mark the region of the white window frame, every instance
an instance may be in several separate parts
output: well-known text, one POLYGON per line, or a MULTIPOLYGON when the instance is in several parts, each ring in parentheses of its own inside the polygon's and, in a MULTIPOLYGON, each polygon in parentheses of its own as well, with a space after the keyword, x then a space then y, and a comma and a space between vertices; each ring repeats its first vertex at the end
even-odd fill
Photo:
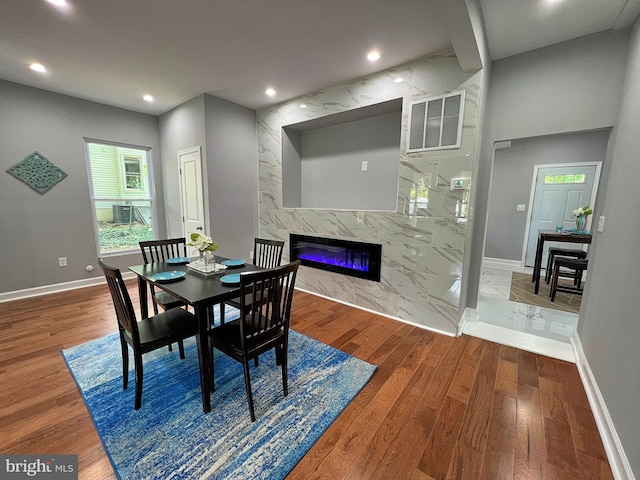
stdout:
POLYGON ((461 90, 442 95, 430 97, 413 101, 409 103, 409 116, 407 149, 407 153, 438 150, 461 148, 462 130, 464 108, 465 96, 465 91, 461 90), (446 99, 454 96, 460 96, 460 101, 458 113, 458 121, 455 144, 447 145, 442 145, 444 118, 446 99), (427 123, 428 107, 430 102, 438 101, 442 100, 440 119, 439 140, 437 146, 425 147, 427 135, 427 123), (425 104, 424 115, 421 119, 422 125, 422 142, 420 147, 411 148, 411 135, 414 118, 414 105, 425 104))
MULTIPOLYGON (((87 170, 92 216, 93 220, 96 251, 98 256, 103 257, 112 256, 129 255, 140 251, 138 246, 129 250, 125 250, 113 252, 101 252, 99 229, 96 207, 96 202, 105 201, 111 201, 116 202, 129 201, 133 202, 140 201, 149 202, 152 218, 153 238, 156 238, 157 230, 157 214, 155 194, 155 188, 153 172, 153 164, 151 154, 151 148, 142 146, 102 140, 85 137, 85 157, 87 165, 87 170), (124 148, 130 148, 145 151, 146 156, 148 183, 148 191, 144 190, 144 179, 141 179, 143 183, 143 190, 137 190, 145 195, 138 197, 117 198, 109 197, 104 197, 96 198, 93 185, 93 177, 89 145, 91 143, 124 148)), ((124 171, 118 172, 120 179, 124 180, 124 171)), ((119 162, 121 168, 125 168, 123 162, 119 162)))
POLYGON ((142 160, 141 156, 134 156, 130 154, 120 154, 122 170, 121 179, 123 183, 123 190, 130 192, 145 192, 144 184, 145 185, 143 177, 144 174, 142 166, 142 160), (127 178, 129 174, 127 170, 127 163, 132 163, 136 161, 139 169, 138 177, 140 182, 140 188, 133 188, 128 186, 127 178))

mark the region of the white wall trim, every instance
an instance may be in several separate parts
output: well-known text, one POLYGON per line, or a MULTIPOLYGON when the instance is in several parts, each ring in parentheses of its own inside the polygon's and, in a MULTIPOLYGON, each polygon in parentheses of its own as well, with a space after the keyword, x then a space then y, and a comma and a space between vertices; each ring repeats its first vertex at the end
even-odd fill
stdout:
MULTIPOLYGON (((100 276, 87 279, 37 287, 10 292, 0 293, 0 303, 28 298, 82 288, 94 286, 107 283, 104 277, 100 276)), ((136 274, 132 272, 122 272, 122 276, 125 281, 136 277, 136 274)))
POLYGON ((452 337, 456 336, 455 334, 412 322, 396 317, 360 306, 344 301, 340 300, 311 291, 296 287, 294 289, 342 304, 388 318, 394 320, 398 321, 427 330, 440 334, 452 337))
POLYGON ((596 381, 585 355, 580 339, 576 331, 571 341, 573 346, 576 364, 596 422, 608 459, 614 478, 618 480, 634 480, 635 478, 621 442, 596 381))
POLYGON ((483 259, 483 267, 497 268, 522 273, 524 270, 524 264, 522 260, 510 260, 497 258, 485 257, 483 259))
POLYGON ((478 321, 479 317, 478 310, 473 308, 466 307, 464 311, 461 319, 459 323, 456 336, 461 336, 464 332, 464 328, 467 322, 478 321))

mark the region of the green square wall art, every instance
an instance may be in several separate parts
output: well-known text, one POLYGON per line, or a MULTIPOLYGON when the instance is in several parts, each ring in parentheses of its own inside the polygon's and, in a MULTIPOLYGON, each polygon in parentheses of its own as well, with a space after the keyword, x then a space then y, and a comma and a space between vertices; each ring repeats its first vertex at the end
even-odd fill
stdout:
POLYGON ((22 181, 41 194, 45 193, 62 180, 67 177, 66 173, 43 156, 39 152, 35 151, 20 162, 8 169, 7 172, 22 181))

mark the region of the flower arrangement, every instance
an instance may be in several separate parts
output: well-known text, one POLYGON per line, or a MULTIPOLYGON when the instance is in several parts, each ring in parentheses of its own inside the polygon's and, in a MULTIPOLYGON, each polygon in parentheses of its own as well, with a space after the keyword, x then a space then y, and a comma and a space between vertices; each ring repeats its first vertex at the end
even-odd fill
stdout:
POLYGON ((191 233, 190 236, 191 242, 186 244, 197 248, 201 254, 207 251, 215 251, 218 249, 218 245, 214 242, 212 238, 204 234, 195 233, 191 233))
POLYGON ((576 218, 580 216, 585 216, 585 217, 592 214, 593 210, 587 205, 582 207, 581 207, 573 211, 572 216, 574 218, 576 218))

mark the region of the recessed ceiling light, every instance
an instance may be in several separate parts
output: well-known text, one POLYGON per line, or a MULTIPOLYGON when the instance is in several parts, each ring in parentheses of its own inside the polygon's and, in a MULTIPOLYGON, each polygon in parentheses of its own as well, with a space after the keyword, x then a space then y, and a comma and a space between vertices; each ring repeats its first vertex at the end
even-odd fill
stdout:
POLYGON ((46 0, 50 3, 56 6, 63 7, 67 6, 67 4, 66 0, 46 0))
POLYGON ((268 96, 275 96, 276 94, 276 90, 270 87, 271 88, 267 88, 265 92, 268 96))
POLYGON ((155 98, 151 95, 147 94, 143 96, 143 99, 148 102, 152 102, 154 99, 155 98))
POLYGON ((370 51, 367 55, 368 60, 373 62, 379 60, 380 56, 380 54, 378 51, 374 50, 372 51, 370 51))
POLYGON ((400 77, 398 77, 394 79, 394 82, 397 83, 402 83, 403 81, 404 80, 400 77))
POLYGON ((307 107, 307 105, 305 104, 301 104, 298 106, 302 109, 306 109, 307 107))
POLYGON ((38 63, 33 63, 30 65, 30 69, 37 72, 43 73, 47 71, 46 69, 42 64, 38 63))

